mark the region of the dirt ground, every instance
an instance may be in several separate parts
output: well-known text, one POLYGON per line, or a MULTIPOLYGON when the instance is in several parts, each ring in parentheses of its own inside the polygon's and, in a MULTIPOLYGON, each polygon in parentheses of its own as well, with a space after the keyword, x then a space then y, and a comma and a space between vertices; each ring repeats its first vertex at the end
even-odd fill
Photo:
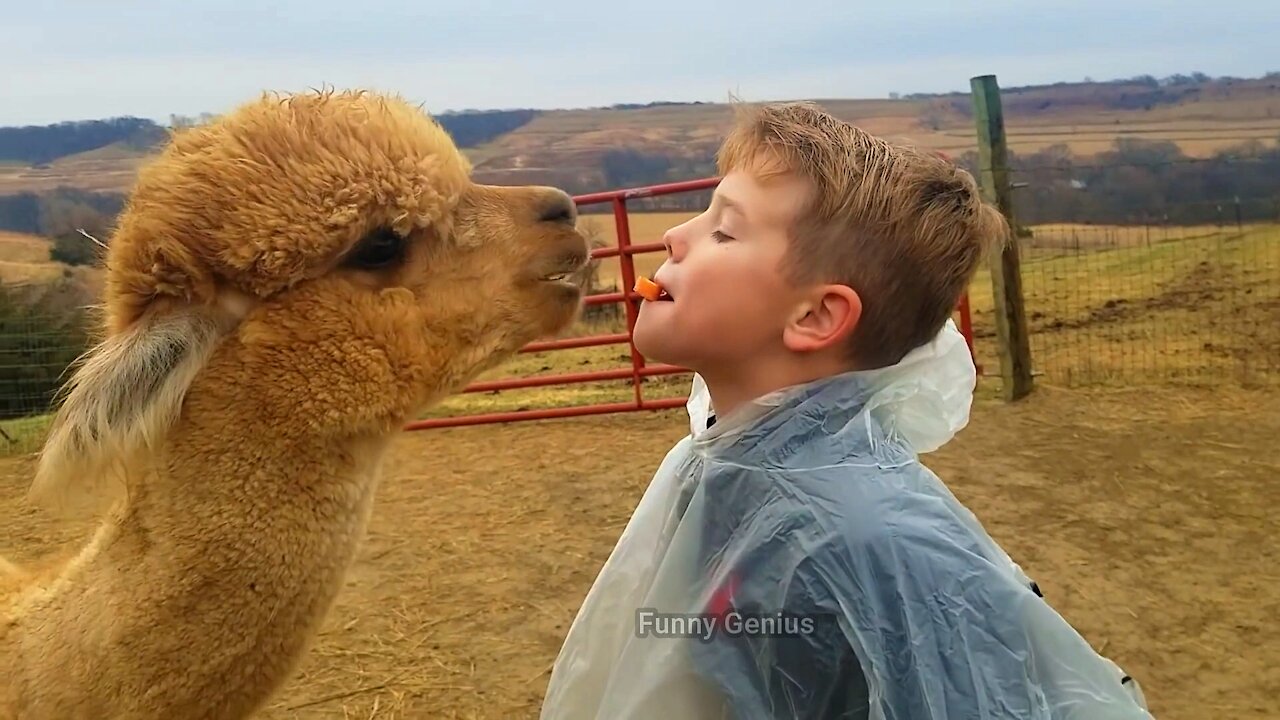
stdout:
MULTIPOLYGON (((1274 510, 1280 504, 1279 461, 1266 447, 1280 437, 1280 391, 1211 390, 1076 391, 1041 386, 1034 396, 1014 406, 983 398, 975 409, 972 423, 952 444, 926 459, 1042 587, 1049 601, 1096 646, 1139 678, 1161 720, 1280 718, 1280 544, 1274 510)), ((262 716, 269 718, 536 718, 550 668, 570 621, 663 454, 687 429, 684 413, 669 412, 408 433, 399 440, 384 481, 369 539, 323 632, 295 678, 262 716)), ((79 535, 84 528, 58 526, 19 500, 32 471, 30 459, 0 460, 0 552, 23 560, 79 535)))

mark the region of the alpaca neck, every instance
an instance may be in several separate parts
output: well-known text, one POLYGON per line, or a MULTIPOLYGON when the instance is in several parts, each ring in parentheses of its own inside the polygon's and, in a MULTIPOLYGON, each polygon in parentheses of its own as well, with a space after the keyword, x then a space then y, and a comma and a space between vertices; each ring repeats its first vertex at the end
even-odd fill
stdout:
POLYGON ((37 646, 64 648, 66 665, 85 668, 85 675, 72 685, 82 697, 120 697, 136 690, 148 694, 146 709, 157 717, 233 717, 260 704, 287 679, 329 609, 366 528, 386 440, 349 438, 346 442, 300 436, 285 439, 249 416, 238 429, 205 427, 195 412, 174 429, 157 470, 137 485, 127 504, 102 529, 64 576, 63 590, 46 609, 49 621, 35 631, 51 635, 37 646))

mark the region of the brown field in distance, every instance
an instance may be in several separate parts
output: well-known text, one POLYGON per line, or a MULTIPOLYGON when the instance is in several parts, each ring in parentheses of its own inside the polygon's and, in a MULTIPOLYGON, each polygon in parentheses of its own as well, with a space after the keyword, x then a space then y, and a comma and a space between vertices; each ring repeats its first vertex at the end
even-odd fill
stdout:
POLYGON ((50 260, 51 243, 45 238, 28 234, 0 231, 0 284, 17 284, 42 283, 54 280, 62 275, 66 267, 50 260))
POLYGON ((0 194, 10 194, 22 192, 47 192, 62 186, 101 192, 126 192, 132 185, 138 168, 148 157, 118 146, 109 146, 91 151, 58 159, 43 168, 37 168, 18 165, 0 166, 0 194))
POLYGON ((30 263, 49 262, 51 245, 48 239, 41 236, 0 230, 0 260, 11 262, 30 263))
MULTIPOLYGON (((1202 157, 1251 140, 1273 145, 1280 136, 1280 81, 1260 79, 1234 83, 1212 83, 1186 91, 1178 99, 1118 110, 1116 103, 1151 91, 1143 86, 1081 83, 1004 92, 1009 147, 1016 153, 1028 153, 1065 143, 1075 154, 1085 156, 1108 150, 1117 137, 1175 141, 1188 155, 1202 157)), ((573 109, 546 111, 524 126, 479 147, 465 150, 486 182, 517 184, 528 181, 545 182, 546 176, 598 178, 602 153, 620 147, 682 156, 711 152, 732 120, 732 109, 726 104, 709 103, 700 105, 659 106, 636 109, 573 109)), ((922 146, 957 155, 977 147, 971 119, 955 109, 968 106, 967 95, 924 99, 816 99, 827 110, 890 140, 922 146)), ((0 193, 50 190, 61 185, 93 190, 124 192, 131 186, 137 168, 146 158, 122 146, 115 145, 60 159, 43 169, 0 163, 0 193)), ((427 98, 428 111, 442 104, 427 98)))

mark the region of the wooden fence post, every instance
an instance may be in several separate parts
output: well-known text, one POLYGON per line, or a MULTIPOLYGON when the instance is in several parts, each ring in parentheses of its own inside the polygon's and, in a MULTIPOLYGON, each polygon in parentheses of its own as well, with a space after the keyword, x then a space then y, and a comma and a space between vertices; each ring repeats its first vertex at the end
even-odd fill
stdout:
POLYGON ((1010 235, 998 254, 992 254, 991 273, 1003 397, 1008 401, 1020 399, 1032 391, 1031 355, 1021 279, 1017 231, 1012 205, 1004 121, 998 84, 994 74, 970 78, 979 153, 980 183, 984 199, 996 207, 1008 221, 1010 235))

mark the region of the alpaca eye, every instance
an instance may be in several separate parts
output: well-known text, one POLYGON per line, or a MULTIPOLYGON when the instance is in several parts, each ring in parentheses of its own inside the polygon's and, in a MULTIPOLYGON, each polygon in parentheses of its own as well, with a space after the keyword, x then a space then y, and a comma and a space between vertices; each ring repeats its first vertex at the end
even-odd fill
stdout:
POLYGON ((349 267, 365 269, 377 269, 386 267, 399 261, 403 256, 406 244, 405 239, 389 228, 379 228, 369 233, 357 244, 348 257, 345 264, 349 267))

